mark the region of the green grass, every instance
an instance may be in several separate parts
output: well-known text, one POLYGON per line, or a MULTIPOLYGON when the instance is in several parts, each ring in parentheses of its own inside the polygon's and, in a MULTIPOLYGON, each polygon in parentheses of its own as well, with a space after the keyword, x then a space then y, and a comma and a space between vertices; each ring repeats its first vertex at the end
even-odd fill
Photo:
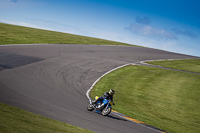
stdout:
POLYGON ((130 117, 135 118, 147 124, 149 124, 169 132, 184 133, 193 133, 200 132, 200 75, 193 74, 162 69, 144 66, 128 66, 117 70, 107 75, 100 80, 95 86, 91 93, 92 98, 96 95, 100 96, 106 91, 112 88, 117 92, 114 96, 114 100, 116 104, 113 109, 130 117))
POLYGON ((73 133, 87 133, 91 132, 91 131, 78 127, 77 127, 61 122, 34 114, 30 112, 25 111, 18 108, 14 107, 4 104, 0 103, 0 132, 3 133, 64 133, 68 132, 73 133))
POLYGON ((45 30, 38 29, 25 27, 21 26, 12 25, 8 24, 0 23, 0 44, 36 44, 40 43, 45 44, 86 44, 105 45, 117 45, 130 46, 134 46, 129 44, 112 41, 101 39, 76 35, 65 33, 58 32, 45 30))
POLYGON ((185 60, 176 60, 164 61, 160 61, 146 62, 150 64, 162 66, 170 68, 182 70, 194 72, 200 73, 200 59, 192 59, 188 60, 189 59, 185 60))

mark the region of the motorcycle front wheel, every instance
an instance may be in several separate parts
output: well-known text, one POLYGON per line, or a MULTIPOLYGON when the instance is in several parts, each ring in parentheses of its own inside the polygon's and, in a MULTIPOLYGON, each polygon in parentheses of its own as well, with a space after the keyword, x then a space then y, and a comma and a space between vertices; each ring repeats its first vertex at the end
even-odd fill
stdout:
POLYGON ((90 111, 94 110, 93 106, 90 104, 89 104, 87 108, 88 111, 90 111))
POLYGON ((107 107, 109 108, 104 108, 102 111, 102 115, 104 116, 108 116, 106 115, 110 114, 111 110, 111 107, 107 107))

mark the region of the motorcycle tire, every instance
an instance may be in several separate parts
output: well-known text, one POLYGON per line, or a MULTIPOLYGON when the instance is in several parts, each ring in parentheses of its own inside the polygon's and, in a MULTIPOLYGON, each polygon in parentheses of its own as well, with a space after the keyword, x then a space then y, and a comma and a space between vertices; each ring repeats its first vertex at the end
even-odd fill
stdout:
POLYGON ((105 116, 109 115, 111 111, 111 107, 107 107, 109 108, 104 108, 102 111, 102 115, 105 116))
POLYGON ((93 106, 90 104, 89 104, 87 108, 88 111, 90 111, 94 110, 93 106))

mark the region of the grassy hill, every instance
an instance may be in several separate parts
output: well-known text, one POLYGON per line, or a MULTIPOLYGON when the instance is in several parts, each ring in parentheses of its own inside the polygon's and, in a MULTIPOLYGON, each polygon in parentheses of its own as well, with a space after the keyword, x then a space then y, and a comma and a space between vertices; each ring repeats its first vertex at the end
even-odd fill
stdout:
POLYGON ((0 44, 36 44, 40 43, 45 44, 87 44, 106 45, 114 45, 133 46, 130 44, 123 43, 112 41, 96 38, 88 37, 84 36, 76 35, 65 33, 58 32, 45 30, 32 28, 20 26, 12 25, 8 24, 0 23, 0 44))
MULTIPOLYGON (((126 66, 128 67, 121 68, 105 76, 96 84, 91 92, 91 98, 102 95, 106 91, 110 88, 114 89, 116 92, 114 99, 116 106, 113 106, 113 109, 130 117, 136 118, 140 121, 158 128, 163 129, 168 132, 184 133, 196 133, 200 131, 200 79, 200 75, 157 68, 145 66, 126 66)), ((200 58, 195 60, 180 60, 166 61, 149 62, 152 64, 174 68, 181 70, 185 70, 193 72, 199 72, 200 64, 200 58)))

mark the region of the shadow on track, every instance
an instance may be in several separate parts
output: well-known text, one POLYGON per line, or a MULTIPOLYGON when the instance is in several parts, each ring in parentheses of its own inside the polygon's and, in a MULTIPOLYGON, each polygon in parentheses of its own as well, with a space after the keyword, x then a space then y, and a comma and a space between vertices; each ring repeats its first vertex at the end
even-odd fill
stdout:
POLYGON ((129 121, 128 120, 121 118, 109 115, 107 117, 117 120, 125 121, 129 121))
POLYGON ((128 120, 118 117, 112 115, 104 116, 100 113, 93 112, 95 113, 102 116, 102 117, 106 117, 112 119, 123 121, 128 121, 128 120))

